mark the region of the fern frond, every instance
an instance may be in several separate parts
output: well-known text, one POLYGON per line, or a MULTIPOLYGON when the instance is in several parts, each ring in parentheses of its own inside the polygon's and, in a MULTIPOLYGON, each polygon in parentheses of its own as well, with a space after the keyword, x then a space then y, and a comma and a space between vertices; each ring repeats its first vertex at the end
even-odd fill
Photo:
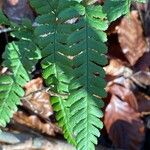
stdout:
POLYGON ((85 6, 79 4, 73 8, 69 10, 79 12, 79 5, 80 5, 80 10, 82 10, 82 13, 80 13, 80 17, 78 19, 78 23, 74 24, 75 28, 74 32, 68 36, 68 42, 70 45, 70 55, 73 56, 73 72, 74 78, 71 80, 69 89, 70 91, 69 102, 70 100, 71 121, 74 133, 76 135, 77 147, 78 150, 94 150, 94 144, 97 144, 97 139, 100 135, 99 129, 103 128, 103 124, 99 119, 104 115, 100 109, 103 105, 101 98, 106 96, 106 93, 104 89, 106 84, 104 79, 105 73, 102 67, 104 65, 108 62, 104 54, 107 52, 107 48, 104 43, 107 39, 106 35, 103 31, 107 29, 108 26, 105 20, 106 16, 102 11, 102 6, 85 6), (83 12, 84 9, 84 14, 83 12))
POLYGON ((13 42, 9 44, 8 44, 5 50, 5 52, 3 56, 4 59, 5 57, 4 65, 9 68, 12 73, 13 74, 9 76, 7 75, 0 76, 0 98, 0 126, 1 126, 5 127, 6 123, 8 123, 13 114, 17 109, 16 105, 20 103, 20 97, 24 95, 24 92, 22 88, 20 87, 24 86, 27 81, 29 81, 29 77, 27 73, 20 60, 19 56, 19 52, 17 47, 15 43, 13 42))
POLYGON ((34 69, 35 65, 40 57, 40 52, 38 48, 32 43, 29 41, 17 41, 19 42, 14 42, 10 43, 6 46, 5 51, 3 55, 4 60, 3 65, 9 68, 11 75, 6 75, 0 76, 0 115, 0 126, 1 126, 5 127, 6 123, 8 123, 13 114, 17 109, 17 105, 20 103, 20 99, 24 94, 23 86, 30 80, 30 75, 29 75, 32 71, 34 69))
MULTIPOLYGON (((69 50, 66 42, 67 40, 68 34, 70 33, 71 29, 71 25, 64 23, 68 20, 66 19, 61 19, 59 18, 59 14, 60 12, 65 10, 69 5, 73 3, 66 0, 30 0, 31 4, 40 15, 35 20, 39 25, 35 30, 36 41, 38 45, 42 51, 42 55, 43 59, 41 63, 43 70, 43 78, 44 78, 47 85, 48 86, 53 86, 53 84, 55 88, 53 90, 59 94, 68 93, 68 84, 70 80, 70 77, 68 73, 66 76, 66 71, 67 73, 71 72, 71 70, 69 66, 70 62, 69 57, 68 59, 67 54, 69 50)), ((65 138, 71 143, 76 144, 72 135, 72 131, 69 120, 69 112, 68 114, 66 103, 65 105, 66 100, 65 100, 60 97, 56 98, 56 97, 51 98, 54 110, 57 112, 56 118, 58 122, 58 123, 63 129, 65 138)))

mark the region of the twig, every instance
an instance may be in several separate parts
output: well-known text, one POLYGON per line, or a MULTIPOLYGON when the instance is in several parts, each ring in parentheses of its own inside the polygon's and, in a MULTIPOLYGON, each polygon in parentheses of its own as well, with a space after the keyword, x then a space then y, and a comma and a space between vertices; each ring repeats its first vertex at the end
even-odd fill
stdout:
POLYGON ((0 30, 0 35, 1 33, 5 33, 8 32, 13 30, 10 28, 3 28, 1 29, 0 30))
POLYGON ((68 96, 68 94, 62 94, 56 93, 50 89, 52 88, 50 87, 48 88, 43 88, 30 93, 27 95, 21 98, 23 100, 25 100, 29 98, 29 97, 34 95, 35 94, 39 92, 43 92, 44 91, 49 94, 51 95, 49 96, 54 96, 64 98, 62 99, 66 99, 68 96))
POLYGON ((62 94, 56 93, 50 90, 48 90, 47 93, 48 93, 52 96, 61 97, 63 99, 69 98, 67 97, 70 95, 66 94, 62 94))
POLYGON ((150 112, 141 112, 141 116, 144 117, 142 116, 146 116, 150 115, 150 112))
POLYGON ((37 93, 40 92, 46 91, 45 92, 51 88, 43 88, 38 90, 37 90, 28 94, 21 98, 22 100, 26 100, 27 99, 31 97, 29 96, 32 96, 37 93))

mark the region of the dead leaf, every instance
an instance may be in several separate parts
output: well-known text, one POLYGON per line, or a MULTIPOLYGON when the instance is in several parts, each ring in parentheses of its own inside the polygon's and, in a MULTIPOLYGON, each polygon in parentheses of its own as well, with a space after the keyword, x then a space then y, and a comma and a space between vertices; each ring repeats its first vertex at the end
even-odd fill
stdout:
POLYGON ((138 110, 138 106, 136 97, 135 96, 131 90, 124 87, 120 85, 114 84, 113 85, 108 87, 108 92, 109 92, 113 95, 117 96, 118 97, 129 104, 131 108, 132 107, 134 110, 138 110))
POLYGON ((60 132, 60 130, 56 125, 51 123, 52 122, 43 122, 35 115, 28 115, 22 111, 19 111, 15 113, 13 117, 13 120, 18 123, 21 124, 25 125, 31 128, 41 132, 44 133, 49 134, 47 135, 55 136, 56 133, 60 132))
POLYGON ((145 129, 143 121, 140 118, 140 113, 138 113, 132 108, 130 106, 127 102, 123 101, 122 101, 117 97, 114 95, 113 95, 110 102, 107 107, 105 111, 104 123, 106 127, 107 133, 108 131, 109 136, 116 148, 120 148, 130 150, 140 150, 143 144, 145 133, 144 131, 145 129))
POLYGON ((117 27, 116 27, 118 35, 119 35, 119 41, 122 48, 122 51, 125 55, 128 60, 132 66, 135 65, 135 64, 139 58, 143 56, 143 55, 147 50, 147 45, 145 39, 143 35, 143 31, 141 23, 138 19, 138 15, 137 11, 132 11, 130 16, 126 17, 123 18, 119 26, 117 27))
POLYGON ((26 96, 25 100, 22 101, 23 105, 24 106, 31 110, 42 117, 42 118, 46 118, 46 119, 50 117, 52 114, 53 116, 53 111, 52 107, 50 103, 50 97, 48 93, 44 90, 41 90, 44 88, 43 83, 43 82, 42 78, 37 78, 30 81, 30 82, 26 84, 25 89, 26 93, 25 98, 26 96))
POLYGON ((132 75, 131 79, 137 84, 140 86, 141 84, 142 87, 145 86, 143 87, 150 86, 150 72, 142 71, 140 71, 132 75))
POLYGON ((109 63, 110 64, 105 67, 104 68, 105 71, 107 75, 116 76, 120 76, 126 74, 128 70, 129 75, 130 74, 132 74, 132 71, 127 67, 126 66, 127 64, 119 59, 115 58, 112 58, 109 63))

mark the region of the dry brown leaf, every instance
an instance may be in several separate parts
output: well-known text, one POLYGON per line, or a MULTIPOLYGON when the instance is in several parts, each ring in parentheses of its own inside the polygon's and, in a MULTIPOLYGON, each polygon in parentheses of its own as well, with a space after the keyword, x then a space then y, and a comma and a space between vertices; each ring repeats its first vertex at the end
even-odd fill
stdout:
POLYGON ((52 122, 42 122, 36 115, 32 115, 28 116, 28 115, 21 111, 19 111, 15 113, 13 117, 13 120, 18 123, 21 124, 25 125, 31 128, 46 134, 53 136, 55 136, 56 133, 60 132, 60 130, 56 125, 51 123, 52 122))
POLYGON ((114 58, 110 60, 109 65, 108 64, 105 68, 104 66, 104 69, 107 75, 116 76, 120 76, 124 74, 125 74, 126 70, 127 72, 127 67, 126 66, 127 64, 119 59, 115 58, 117 59, 114 58))
POLYGON ((50 103, 50 97, 48 93, 44 90, 41 89, 45 88, 43 86, 43 82, 42 78, 37 78, 35 79, 34 79, 27 83, 25 87, 26 94, 25 97, 26 97, 25 100, 22 101, 23 105, 24 106, 28 108, 29 109, 30 109, 37 114, 39 114, 42 118, 46 118, 46 119, 50 117, 52 114, 53 116, 53 111, 52 107, 50 103))
POLYGON ((136 73, 132 76, 133 77, 131 79, 137 84, 142 86, 146 86, 144 87, 149 86, 150 86, 150 72, 140 71, 136 73))
POLYGON ((129 104, 131 108, 132 107, 134 110, 138 110, 138 105, 137 100, 135 96, 131 90, 119 85, 115 84, 113 84, 113 85, 108 87, 108 92, 109 92, 113 95, 115 95, 121 99, 129 104))
POLYGON ((143 121, 140 118, 140 113, 137 113, 134 109, 130 107, 128 103, 120 100, 119 98, 114 95, 113 95, 110 102, 107 107, 105 111, 104 123, 106 127, 107 133, 108 131, 109 136, 113 143, 117 148, 120 148, 130 150, 140 150, 142 146, 144 139, 145 134, 144 130, 145 130, 143 121))
POLYGON ((150 97, 148 96, 150 88, 150 76, 149 72, 143 72, 141 71, 134 74, 129 78, 131 79, 122 78, 124 77, 116 78, 115 80, 108 82, 107 88, 106 88, 108 92, 112 94, 113 95, 115 95, 124 101, 126 101, 130 106, 131 107, 136 110, 142 113, 143 114, 145 113, 146 115, 149 111, 150 113, 150 97), (139 87, 140 87, 142 91, 139 91, 139 87))
POLYGON ((122 52, 123 52, 130 63, 132 65, 134 65, 140 57, 144 56, 143 55, 147 50, 147 45, 145 39, 143 35, 143 31, 141 23, 138 19, 138 15, 136 11, 132 11, 130 17, 124 17, 121 22, 119 26, 117 27, 116 27, 119 37, 119 41, 122 48, 122 52))

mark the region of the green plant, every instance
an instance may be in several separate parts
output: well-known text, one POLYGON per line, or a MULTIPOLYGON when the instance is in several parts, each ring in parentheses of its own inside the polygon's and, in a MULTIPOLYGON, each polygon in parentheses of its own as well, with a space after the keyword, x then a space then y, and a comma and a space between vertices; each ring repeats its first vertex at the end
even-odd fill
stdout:
POLYGON ((30 4, 34 8, 38 15, 33 26, 31 22, 25 18, 20 25, 18 25, 8 20, 0 10, 0 24, 9 26, 11 30, 11 35, 17 39, 16 41, 8 44, 3 55, 3 66, 9 67, 10 75, 0 75, 0 126, 5 127, 14 113, 17 109, 17 105, 20 104, 20 100, 24 95, 23 87, 32 77, 31 73, 35 70, 36 63, 40 60, 43 71, 42 75, 45 80, 46 85, 51 87, 53 91, 60 94, 59 96, 51 98, 53 107, 56 112, 56 118, 60 127, 62 127, 65 137, 68 141, 76 146, 78 150, 94 150, 94 144, 97 144, 97 139, 100 135, 99 129, 103 128, 103 124, 100 120, 104 113, 99 109, 104 106, 102 98, 106 96, 105 87, 106 83, 104 79, 105 73, 102 67, 108 63, 105 55, 107 52, 107 47, 105 43, 107 40, 107 36, 105 32, 111 22, 128 13, 131 5, 131 0, 105 0, 104 6, 94 5, 91 1, 83 0, 30 0, 30 4), (66 94, 68 98, 60 96, 66 94), (74 19, 71 24, 70 19, 74 19))

